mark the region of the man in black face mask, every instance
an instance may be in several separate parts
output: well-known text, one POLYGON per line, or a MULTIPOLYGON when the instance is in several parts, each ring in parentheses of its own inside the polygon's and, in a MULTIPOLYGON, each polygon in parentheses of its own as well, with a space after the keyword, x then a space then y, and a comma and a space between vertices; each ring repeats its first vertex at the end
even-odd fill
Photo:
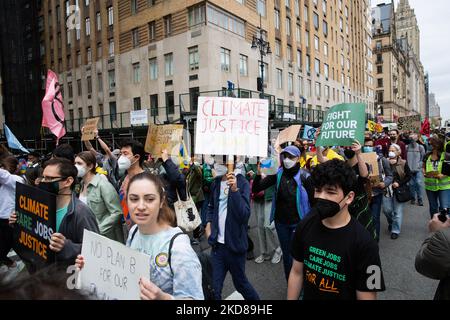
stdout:
MULTIPOLYGON (((48 161, 44 164, 44 170, 38 186, 38 188, 57 195, 56 206, 56 230, 51 236, 49 249, 56 253, 56 261, 63 266, 73 264, 77 256, 81 251, 84 229, 94 232, 99 233, 99 228, 95 216, 89 207, 78 199, 73 191, 74 183, 78 173, 76 168, 68 159, 60 158, 55 158, 48 161)), ((16 223, 17 217, 15 214, 10 217, 10 223, 16 223)), ((26 266, 33 269, 33 266, 26 266)), ((32 274, 35 270, 31 269, 32 274)))
POLYGON ((291 253, 294 260, 288 283, 288 299, 297 300, 303 288, 304 291, 303 300, 371 300, 376 299, 376 292, 385 290, 383 277, 377 243, 359 222, 349 214, 349 207, 355 196, 356 176, 351 168, 341 160, 331 160, 323 164, 318 165, 312 174, 316 201, 310 215, 301 221, 296 230, 291 253))
POLYGON ((388 146, 388 150, 391 144, 396 144, 400 146, 401 150, 401 156, 403 160, 407 160, 407 153, 406 146, 404 142, 400 140, 400 134, 399 130, 395 129, 389 131, 390 143, 388 146))

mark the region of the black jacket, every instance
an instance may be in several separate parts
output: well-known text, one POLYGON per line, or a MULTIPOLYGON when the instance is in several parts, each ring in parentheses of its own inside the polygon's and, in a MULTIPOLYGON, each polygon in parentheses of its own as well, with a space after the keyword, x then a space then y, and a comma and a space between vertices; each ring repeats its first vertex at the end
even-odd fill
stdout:
POLYGON ((427 277, 432 279, 441 280, 434 296, 434 300, 450 300, 450 228, 445 229, 435 233, 425 240, 416 256, 415 263, 415 267, 418 272, 427 277))
POLYGON ((97 221, 94 214, 88 206, 78 199, 76 198, 75 194, 72 194, 72 198, 69 204, 67 213, 61 223, 58 233, 61 233, 66 239, 64 247, 60 252, 56 254, 56 259, 58 263, 66 263, 70 265, 74 264, 77 255, 81 253, 82 244, 84 232, 84 229, 97 233, 100 233, 97 221))
POLYGON ((186 180, 184 175, 180 172, 178 168, 173 162, 170 158, 168 160, 162 163, 162 165, 166 173, 162 174, 161 177, 164 183, 166 190, 168 203, 171 208, 173 205, 178 200, 176 191, 178 191, 181 200, 185 201, 187 200, 186 189, 186 180))

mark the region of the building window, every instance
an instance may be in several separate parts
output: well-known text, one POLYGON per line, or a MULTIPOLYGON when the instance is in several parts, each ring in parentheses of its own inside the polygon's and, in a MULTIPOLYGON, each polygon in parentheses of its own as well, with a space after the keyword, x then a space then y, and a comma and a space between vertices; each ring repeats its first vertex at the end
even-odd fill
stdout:
POLYGON ((288 73, 288 91, 290 96, 294 95, 293 86, 293 75, 292 73, 288 73))
POLYGON ((79 119, 83 119, 83 108, 81 107, 79 108, 78 109, 79 119))
POLYGON ((138 5, 137 0, 131 0, 131 14, 133 15, 137 14, 138 10, 138 5))
POLYGON ((285 5, 288 10, 290 7, 290 0, 285 0, 285 5))
POLYGON ((324 74, 327 81, 329 77, 329 68, 328 64, 324 64, 324 74))
POLYGON ((377 79, 377 87, 383 87, 383 79, 377 79))
POLYGON ((290 18, 286 18, 286 34, 289 38, 291 34, 291 22, 290 18))
POLYGON ((292 47, 289 45, 287 45, 286 55, 287 57, 287 61, 290 63, 292 63, 292 47))
POLYGON ((96 14, 96 21, 97 27, 97 31, 101 31, 101 14, 102 13, 98 12, 96 14))
POLYGON ((305 31, 305 42, 306 40, 305 44, 308 49, 310 46, 310 42, 309 31, 305 31))
POLYGON ((312 92, 311 90, 312 84, 311 80, 308 79, 307 82, 306 91, 307 97, 311 98, 310 97, 312 96, 312 92))
POLYGON ((193 47, 189 48, 189 69, 192 70, 190 71, 199 69, 199 53, 198 46, 193 47))
POLYGON ((330 98, 330 87, 327 85, 325 85, 325 99, 329 100, 330 98))
POLYGON ((320 46, 319 37, 315 36, 314 37, 314 43, 315 49, 316 51, 320 51, 320 46))
POLYGON ((92 62, 92 51, 90 47, 88 47, 87 50, 87 62, 90 63, 92 62))
POLYGON ((280 57, 281 55, 281 41, 277 39, 275 41, 275 53, 276 57, 280 57))
POLYGON ((150 78, 150 80, 156 80, 158 77, 158 68, 157 59, 155 58, 153 58, 149 60, 150 78))
POLYGON ((116 84, 115 86, 115 70, 109 70, 108 72, 109 88, 110 90, 115 88, 116 84))
POLYGON ((172 90, 171 92, 167 92, 165 93, 166 107, 167 114, 174 114, 174 109, 175 111, 174 104, 174 93, 172 90))
POLYGON ((275 10, 275 29, 279 30, 280 28, 280 14, 279 10, 275 10))
POLYGON ((244 55, 241 54, 240 57, 240 75, 243 76, 248 76, 248 57, 244 55))
POLYGON ((90 2, 89 0, 85 0, 85 6, 88 7, 90 2))
POLYGON ((88 116, 89 118, 93 118, 93 107, 92 106, 88 106, 88 116))
POLYGON ((320 98, 321 96, 321 84, 318 82, 316 82, 315 85, 315 94, 317 98, 320 98))
POLYGON ((140 63, 135 63, 132 65, 133 69, 133 83, 135 84, 139 84, 141 79, 140 67, 140 63))
POLYGON ((173 76, 174 72, 173 67, 173 53, 170 53, 165 55, 165 75, 168 76, 173 76))
POLYGON ((207 10, 207 16, 208 22, 238 35, 245 38, 245 25, 244 21, 236 17, 226 13, 218 9, 217 9, 210 5, 208 5, 207 10))
POLYGON ((300 15, 300 7, 299 0, 294 0, 294 8, 295 14, 298 18, 300 15))
POLYGON ((304 17, 305 23, 308 23, 309 21, 309 13, 308 8, 306 5, 304 8, 304 17))
POLYGON ((328 56, 328 44, 326 43, 324 43, 324 55, 327 56, 328 56))
POLYGON ((82 86, 81 79, 78 79, 77 82, 77 86, 78 96, 81 96, 82 94, 82 86))
POLYGON ((133 103, 134 109, 135 111, 140 110, 141 110, 141 99, 140 97, 136 97, 134 98, 133 99, 133 103))
POLYGON ((298 76, 298 89, 299 97, 302 97, 303 93, 303 78, 300 76, 298 76))
POLYGON ((326 15, 327 13, 327 2, 326 0, 322 0, 322 6, 323 14, 326 15))
POLYGON ((155 40, 156 38, 156 25, 155 21, 153 21, 149 23, 149 41, 151 42, 155 40))
POLYGON ((109 103, 110 111, 110 118, 111 122, 116 121, 117 119, 117 113, 116 102, 111 102, 109 103))
POLYGON ((150 106, 151 116, 158 116, 159 112, 158 111, 158 94, 152 94, 154 95, 150 95, 150 106))
POLYGON ((319 75, 320 73, 320 60, 316 59, 315 60, 315 71, 316 75, 319 75))
POLYGON ((299 24, 297 24, 296 27, 296 40, 299 44, 301 41, 301 28, 299 24))
POLYGON ((188 20, 189 18, 189 26, 191 27, 197 25, 206 23, 205 22, 205 7, 204 5, 200 5, 189 9, 188 20))
POLYGON ((231 51, 227 49, 223 48, 221 48, 221 70, 224 71, 229 72, 230 70, 230 59, 231 51))
POLYGON ((138 28, 136 28, 132 30, 132 43, 134 48, 138 47, 139 45, 139 32, 138 28))
POLYGON ((172 31, 172 16, 170 15, 164 17, 164 26, 165 36, 167 37, 171 35, 172 31))
POLYGON ((257 0, 257 11, 258 15, 260 15, 264 17, 266 16, 266 0, 257 0))
POLYGON ((302 68, 302 64, 301 51, 299 50, 297 50, 297 66, 300 70, 302 68))
POLYGON ((102 58, 103 54, 102 49, 102 45, 103 44, 99 43, 97 45, 97 57, 98 59, 102 58))
POLYGON ((306 55, 306 70, 308 74, 309 75, 311 71, 311 65, 310 56, 308 55, 306 55))
POLYGON ((114 55, 114 39, 110 39, 109 42, 109 52, 108 52, 110 57, 113 57, 114 55))
POLYGON ((68 94, 69 98, 72 98, 73 96, 73 91, 72 82, 68 82, 68 94))
POLYGON ((282 89, 283 83, 282 78, 283 80, 283 74, 281 73, 283 73, 281 69, 276 69, 277 77, 277 89, 282 89))
POLYGON ((319 19, 318 14, 314 12, 313 17, 313 21, 315 29, 318 30, 319 28, 319 19))
POLYGON ((99 115, 103 118, 100 120, 104 121, 103 120, 104 111, 103 104, 99 104, 98 108, 99 110, 99 115))
POLYGON ((189 88, 189 92, 190 102, 191 111, 197 111, 198 105, 198 97, 200 96, 199 91, 199 87, 195 87, 193 88, 189 88))
POLYGON ((114 23, 114 17, 113 8, 111 5, 110 8, 109 6, 107 10, 108 12, 108 26, 112 26, 114 23))
POLYGON ((102 92, 103 90, 103 84, 102 73, 98 73, 97 75, 98 83, 98 92, 102 92))
POLYGON ((381 66, 377 66, 377 74, 381 74, 383 71, 383 67, 380 65, 381 66))
POLYGON ((324 19, 323 24, 323 33, 326 38, 328 34, 328 24, 324 19))
POLYGON ((90 24, 90 19, 89 17, 85 19, 86 35, 86 36, 90 36, 91 31, 90 24))

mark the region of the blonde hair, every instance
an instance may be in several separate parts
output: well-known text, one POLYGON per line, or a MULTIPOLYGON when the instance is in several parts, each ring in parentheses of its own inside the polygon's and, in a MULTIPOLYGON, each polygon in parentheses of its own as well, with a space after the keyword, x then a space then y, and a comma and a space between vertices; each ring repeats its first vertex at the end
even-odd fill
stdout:
POLYGON ((401 156, 402 151, 401 153, 401 147, 397 144, 391 144, 390 148, 391 147, 394 147, 401 156))

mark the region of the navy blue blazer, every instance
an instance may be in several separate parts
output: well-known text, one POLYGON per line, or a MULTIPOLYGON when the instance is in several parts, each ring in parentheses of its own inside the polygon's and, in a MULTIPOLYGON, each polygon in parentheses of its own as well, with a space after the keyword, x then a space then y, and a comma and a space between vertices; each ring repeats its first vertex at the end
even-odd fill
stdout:
MULTIPOLYGON (((236 253, 246 253, 248 246, 247 232, 248 226, 248 222, 250 215, 250 186, 248 181, 240 174, 237 174, 237 187, 240 189, 236 192, 229 192, 228 196, 227 215, 225 225, 225 245, 232 251, 236 253)), ((208 207, 207 214, 207 222, 211 222, 211 234, 208 240, 209 244, 213 246, 217 244, 218 232, 219 225, 218 224, 219 219, 218 215, 219 207, 220 188, 222 177, 217 177, 213 182, 211 186, 211 196, 208 207)))

